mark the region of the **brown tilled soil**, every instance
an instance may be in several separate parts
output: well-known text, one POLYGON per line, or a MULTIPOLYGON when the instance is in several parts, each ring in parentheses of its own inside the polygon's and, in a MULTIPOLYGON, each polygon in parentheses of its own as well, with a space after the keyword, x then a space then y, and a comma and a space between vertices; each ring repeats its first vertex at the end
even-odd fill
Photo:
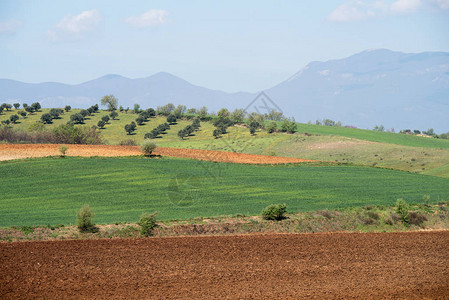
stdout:
MULTIPOLYGON (((308 160, 293 158, 258 155, 208 150, 186 149, 170 148, 158 147, 154 154, 165 156, 189 158, 203 160, 222 162, 254 164, 282 164, 287 163, 310 162, 314 160, 308 160)), ((0 161, 5 160, 19 159, 33 157, 55 156, 60 155, 59 148, 60 145, 52 144, 0 144, 0 161)), ((66 153, 67 156, 101 156, 108 157, 141 155, 140 147, 136 146, 95 145, 68 145, 69 149, 66 153)))
POLYGON ((0 243, 0 298, 9 299, 23 298, 40 299, 139 299, 152 298, 159 299, 250 298, 254 299, 305 298, 354 298, 449 299, 449 232, 384 233, 284 234, 196 237, 98 240, 0 243))

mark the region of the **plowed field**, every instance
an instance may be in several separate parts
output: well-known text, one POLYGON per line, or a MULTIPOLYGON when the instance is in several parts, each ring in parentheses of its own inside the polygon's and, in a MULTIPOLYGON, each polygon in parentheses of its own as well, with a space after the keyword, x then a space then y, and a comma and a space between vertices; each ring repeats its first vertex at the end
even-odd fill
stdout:
POLYGON ((449 232, 381 233, 297 234, 282 234, 232 236, 131 239, 0 243, 0 298, 9 299, 23 298, 42 299, 174 299, 198 299, 251 298, 256 299, 345 298, 378 299, 382 298, 421 299, 449 299, 449 232))
MULTIPOLYGON (((258 155, 218 151, 189 149, 170 148, 158 147, 154 154, 158 155, 176 157, 188 158, 211 161, 222 162, 257 164, 279 164, 305 162, 314 160, 306 160, 293 158, 258 155)), ((60 154, 58 149, 60 145, 50 144, 0 144, 0 161, 5 160, 19 159, 33 157, 55 156, 60 154)), ((69 156, 102 156, 107 157, 124 156, 141 155, 140 147, 136 146, 95 145, 70 145, 66 155, 69 156)))

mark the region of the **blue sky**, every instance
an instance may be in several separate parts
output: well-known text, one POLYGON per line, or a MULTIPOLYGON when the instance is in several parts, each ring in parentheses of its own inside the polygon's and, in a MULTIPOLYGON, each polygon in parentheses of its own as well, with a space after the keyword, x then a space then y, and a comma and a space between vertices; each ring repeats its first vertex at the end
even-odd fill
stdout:
POLYGON ((385 48, 404 52, 449 51, 449 0, 379 0, 285 1, 281 0, 265 1, 136 1, 14 1, 0 0, 0 77, 35 83, 49 81, 55 81, 72 84, 79 83, 108 74, 118 74, 131 78, 145 77, 161 71, 169 72, 197 85, 230 92, 243 91, 253 92, 270 87, 286 79, 311 61, 341 58, 372 48, 385 48))

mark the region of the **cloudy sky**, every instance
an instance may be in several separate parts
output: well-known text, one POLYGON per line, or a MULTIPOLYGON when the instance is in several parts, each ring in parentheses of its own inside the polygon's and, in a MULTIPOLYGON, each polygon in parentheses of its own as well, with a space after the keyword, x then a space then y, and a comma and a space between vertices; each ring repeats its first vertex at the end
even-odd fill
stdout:
POLYGON ((184 1, 82 1, 42 1, 0 0, 0 77, 35 83, 49 81, 55 81, 72 84, 79 83, 108 74, 118 74, 131 78, 145 77, 161 71, 169 72, 185 79, 194 84, 230 92, 243 91, 253 92, 270 87, 287 78, 311 61, 341 58, 369 49, 382 48, 406 52, 449 51, 449 0, 363 0, 299 1, 295 0, 249 1, 184 1))

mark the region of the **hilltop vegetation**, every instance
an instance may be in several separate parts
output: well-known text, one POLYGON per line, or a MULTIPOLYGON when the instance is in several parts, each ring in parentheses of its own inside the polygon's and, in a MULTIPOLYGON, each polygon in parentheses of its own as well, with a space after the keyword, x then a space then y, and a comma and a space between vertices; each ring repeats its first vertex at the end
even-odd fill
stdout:
MULTIPOLYGON (((445 177, 449 177, 449 140, 395 133, 341 127, 296 123, 296 134, 290 134, 279 132, 268 133, 271 125, 278 131, 283 125, 281 121, 244 120, 242 114, 239 118, 240 123, 234 126, 225 122, 217 122, 217 116, 207 115, 207 111, 195 110, 196 115, 184 108, 183 117, 168 122, 168 115, 173 114, 175 107, 164 107, 165 111, 144 110, 139 108, 115 110, 113 116, 111 111, 101 110, 96 106, 90 108, 93 112, 90 116, 86 115, 82 124, 74 126, 90 128, 96 126, 102 127, 96 130, 105 144, 139 145, 146 136, 151 137, 161 146, 170 147, 220 150, 256 154, 273 155, 339 162, 360 165, 391 168, 445 177), (200 113, 203 119, 195 129, 191 130, 194 118, 200 113), (130 125, 135 124, 130 132, 125 131, 125 126, 130 125), (147 116, 142 117, 142 112, 147 112, 147 116), (251 125, 257 124, 251 132, 251 125)), ((70 107, 46 124, 41 123, 42 116, 58 113, 55 109, 43 109, 20 117, 15 124, 8 125, 13 129, 26 132, 53 129, 65 124, 76 116, 84 114, 89 110, 71 109, 70 107)), ((4 121, 23 110, 11 108, 0 113, 0 121, 4 121)), ((218 114, 228 118, 231 114, 222 111, 218 114)))

